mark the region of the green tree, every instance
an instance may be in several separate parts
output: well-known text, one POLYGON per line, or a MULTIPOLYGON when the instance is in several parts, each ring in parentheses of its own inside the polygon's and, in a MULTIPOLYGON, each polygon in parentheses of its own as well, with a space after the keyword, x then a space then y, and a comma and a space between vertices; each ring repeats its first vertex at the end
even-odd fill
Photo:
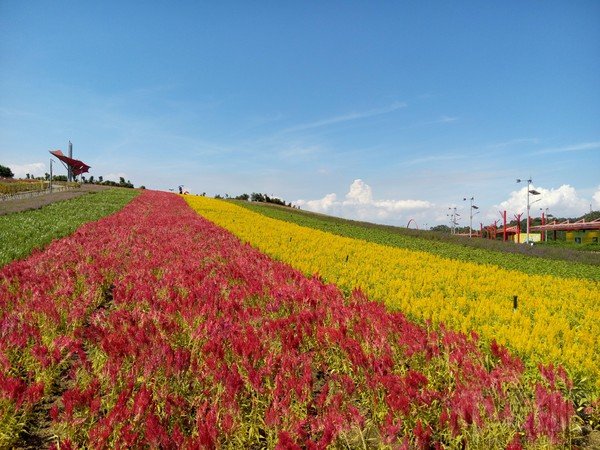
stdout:
POLYGON ((436 231, 446 233, 450 233, 451 231, 450 227, 449 227, 446 225, 438 225, 436 226, 431 228, 431 231, 436 231))
POLYGON ((11 178, 15 177, 11 169, 8 167, 1 165, 0 166, 0 177, 11 178))

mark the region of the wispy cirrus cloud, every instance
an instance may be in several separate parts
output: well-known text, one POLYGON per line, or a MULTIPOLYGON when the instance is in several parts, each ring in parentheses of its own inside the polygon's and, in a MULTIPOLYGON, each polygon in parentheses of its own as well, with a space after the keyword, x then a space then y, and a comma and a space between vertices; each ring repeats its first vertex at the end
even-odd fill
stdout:
POLYGON ((543 154, 564 153, 591 150, 600 149, 600 141, 593 142, 589 142, 569 145, 561 147, 541 149, 533 154, 543 154))
POLYGON ((12 108, 0 107, 0 117, 13 118, 18 117, 16 118, 21 118, 36 117, 36 114, 32 113, 32 112, 21 109, 16 108, 12 108))
POLYGON ((406 102, 394 102, 394 103, 386 107, 357 112, 353 112, 323 119, 312 122, 291 126, 281 131, 284 133, 288 133, 307 130, 356 120, 363 119, 386 114, 391 113, 400 109, 405 108, 408 106, 406 102))
POLYGON ((297 145, 293 145, 283 150, 279 151, 278 155, 282 158, 291 160, 296 159, 305 159, 315 155, 322 151, 321 147, 316 145, 302 146, 297 145))
POLYGON ((460 121, 460 117, 454 116, 443 115, 436 119, 427 121, 419 122, 412 125, 407 126, 406 128, 411 128, 427 126, 439 124, 447 124, 454 123, 460 121))
POLYGON ((434 123, 450 123, 455 122, 459 120, 459 117, 453 116, 448 116, 444 115, 439 119, 438 120, 433 122, 434 123))
POLYGON ((445 155, 432 155, 416 158, 403 163, 405 165, 413 165, 431 163, 450 161, 464 159, 470 156, 466 154, 447 154, 445 155))
POLYGON ((528 144, 539 144, 540 140, 537 138, 516 138, 518 139, 513 139, 506 141, 496 143, 489 145, 489 148, 500 148, 509 147, 517 145, 528 144))

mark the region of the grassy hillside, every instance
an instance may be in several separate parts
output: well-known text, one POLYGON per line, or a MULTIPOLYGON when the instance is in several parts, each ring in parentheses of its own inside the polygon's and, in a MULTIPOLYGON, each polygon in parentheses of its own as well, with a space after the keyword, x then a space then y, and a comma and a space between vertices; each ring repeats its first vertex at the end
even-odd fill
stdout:
POLYGON ((591 252, 581 252, 563 248, 532 247, 483 239, 471 239, 434 232, 416 230, 354 221, 288 208, 258 203, 238 201, 234 203, 272 218, 286 221, 340 235, 400 248, 423 251, 448 258, 484 264, 489 264, 526 273, 551 275, 568 278, 584 278, 600 281, 600 254, 591 252))
POLYGON ((16 259, 26 257, 34 248, 42 248, 55 239, 71 234, 83 223, 97 220, 119 210, 140 192, 130 189, 110 189, 98 192, 90 193, 74 199, 51 204, 40 209, 8 214, 0 217, 0 267, 16 259))

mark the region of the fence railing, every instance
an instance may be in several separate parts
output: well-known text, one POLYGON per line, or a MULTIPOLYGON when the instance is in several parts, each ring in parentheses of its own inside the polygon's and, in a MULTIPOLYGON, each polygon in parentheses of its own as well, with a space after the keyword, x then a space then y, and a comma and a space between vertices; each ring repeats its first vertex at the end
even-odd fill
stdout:
POLYGON ((36 197, 46 195, 50 193, 64 191, 74 189, 78 186, 54 185, 53 184, 52 188, 48 187, 48 188, 42 190, 26 191, 21 191, 14 193, 0 194, 0 201, 18 200, 23 199, 36 197))

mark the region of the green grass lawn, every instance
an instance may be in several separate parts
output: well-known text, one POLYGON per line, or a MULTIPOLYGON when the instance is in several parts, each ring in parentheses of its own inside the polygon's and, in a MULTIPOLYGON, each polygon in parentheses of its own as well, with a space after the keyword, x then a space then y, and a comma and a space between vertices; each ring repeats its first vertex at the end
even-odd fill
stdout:
POLYGON ((40 209, 14 213, 0 216, 0 267, 16 259, 24 258, 36 248, 43 248, 53 240, 73 233, 78 227, 84 223, 97 220, 119 210, 140 192, 132 189, 109 189, 97 192, 92 192, 77 198, 51 204, 40 209))
POLYGON ((273 218, 286 221, 336 234, 390 246, 427 252, 448 258, 498 266, 531 274, 545 274, 568 278, 584 278, 600 281, 600 254, 592 252, 584 252, 563 248, 544 246, 529 247, 524 245, 494 241, 484 239, 459 237, 437 232, 421 231, 354 221, 261 203, 234 201, 239 205, 273 218))

